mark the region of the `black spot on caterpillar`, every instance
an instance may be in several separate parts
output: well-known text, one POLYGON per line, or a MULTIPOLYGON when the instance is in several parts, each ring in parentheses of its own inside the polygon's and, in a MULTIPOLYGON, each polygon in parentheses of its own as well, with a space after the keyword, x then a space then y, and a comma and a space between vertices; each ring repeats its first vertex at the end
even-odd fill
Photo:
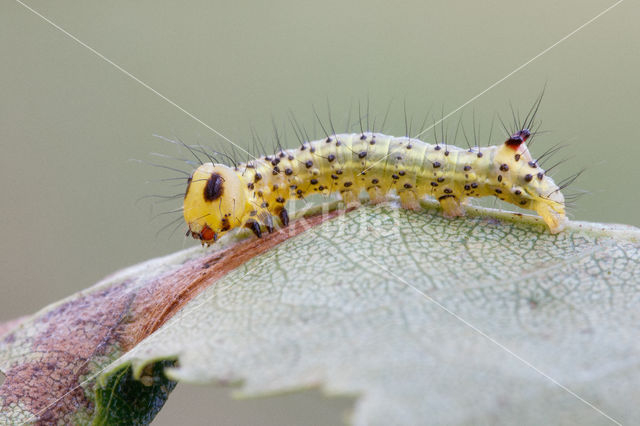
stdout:
POLYGON ((216 173, 212 173, 208 179, 203 192, 204 200, 208 202, 211 202, 219 198, 223 194, 224 190, 223 183, 224 179, 220 175, 216 173))
POLYGON ((531 133, 527 128, 513 133, 503 144, 481 148, 482 152, 447 145, 446 149, 414 138, 389 136, 379 133, 335 134, 325 139, 303 143, 298 149, 280 150, 279 156, 265 156, 232 167, 212 162, 201 164, 191 176, 184 199, 183 216, 190 230, 186 233, 206 244, 214 241, 230 229, 247 226, 260 238, 263 228, 273 232, 273 217, 279 217, 283 226, 288 225, 288 214, 283 206, 291 198, 302 198, 315 193, 338 193, 348 208, 358 206, 360 191, 367 191, 372 203, 383 202, 390 192, 396 192, 403 208, 419 210, 421 198, 430 197, 438 200, 446 217, 464 216, 464 203, 470 198, 496 196, 509 203, 538 212, 549 228, 550 232, 557 233, 564 229, 568 220, 565 213, 565 201, 560 187, 539 167, 530 154, 526 142, 531 133))

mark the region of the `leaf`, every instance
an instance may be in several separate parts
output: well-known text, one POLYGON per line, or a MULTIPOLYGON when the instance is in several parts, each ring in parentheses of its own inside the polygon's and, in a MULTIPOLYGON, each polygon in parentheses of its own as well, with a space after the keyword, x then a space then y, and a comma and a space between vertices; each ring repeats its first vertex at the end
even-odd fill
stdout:
POLYGON ((166 324, 114 364, 133 362, 135 377, 154 360, 177 357, 178 365, 167 370, 168 377, 190 383, 241 383, 237 396, 256 396, 316 386, 331 394, 359 395, 352 421, 356 424, 459 424, 464 423, 537 424, 554 423, 609 424, 616 421, 632 424, 640 421, 640 334, 639 249, 640 229, 574 222, 566 232, 552 236, 533 218, 475 210, 467 218, 449 221, 433 210, 416 213, 382 205, 362 207, 287 241, 240 266, 200 294, 166 324))
POLYGON ((201 383, 242 383, 237 394, 251 396, 317 386, 332 394, 359 395, 352 421, 357 424, 477 423, 611 423, 608 417, 633 424, 640 416, 636 402, 640 396, 638 308, 639 229, 575 222, 567 231, 552 237, 536 218, 472 208, 468 218, 448 221, 433 209, 415 213, 382 204, 364 207, 339 217, 336 212, 302 221, 260 240, 228 241, 207 251, 192 249, 132 267, 27 319, 0 338, 0 367, 8 375, 0 390, 0 423, 39 418, 43 421, 108 423, 112 422, 145 423, 151 420, 177 380, 201 383))
POLYGON ((50 306, 31 316, 0 326, 0 369, 6 376, 0 387, 0 424, 14 424, 38 421, 42 423, 86 424, 93 418, 99 424, 112 421, 128 423, 148 423, 159 409, 175 383, 160 374, 161 368, 149 367, 146 381, 151 384, 143 389, 131 380, 126 367, 120 366, 115 377, 103 378, 96 388, 96 378, 112 362, 152 333, 204 288, 247 260, 269 249, 286 239, 338 214, 333 212, 327 215, 313 217, 306 221, 299 221, 286 229, 259 240, 236 241, 248 235, 241 233, 220 243, 204 257, 201 248, 189 249, 167 257, 151 260, 119 272, 88 289, 50 306), (124 392, 130 397, 126 402, 122 396, 124 392))
POLYGON ((101 381, 96 388, 96 410, 93 420, 93 425, 114 424, 148 424, 162 407, 168 396, 177 383, 166 378, 163 372, 165 368, 174 365, 173 360, 164 360, 152 364, 146 367, 144 376, 137 380, 133 379, 130 365, 123 364, 115 371, 108 375, 100 376, 101 381))

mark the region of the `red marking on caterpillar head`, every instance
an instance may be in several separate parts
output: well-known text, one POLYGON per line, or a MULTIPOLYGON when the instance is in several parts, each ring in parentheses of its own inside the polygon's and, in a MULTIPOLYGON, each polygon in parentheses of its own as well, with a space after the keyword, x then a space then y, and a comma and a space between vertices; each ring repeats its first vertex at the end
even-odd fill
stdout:
POLYGON ((528 129, 522 129, 512 135, 509 139, 505 141, 505 145, 509 146, 515 150, 530 137, 531 133, 528 129))
POLYGON ((200 234, 200 239, 204 241, 211 241, 211 240, 215 241, 216 239, 216 233, 209 226, 205 225, 202 230, 200 234))

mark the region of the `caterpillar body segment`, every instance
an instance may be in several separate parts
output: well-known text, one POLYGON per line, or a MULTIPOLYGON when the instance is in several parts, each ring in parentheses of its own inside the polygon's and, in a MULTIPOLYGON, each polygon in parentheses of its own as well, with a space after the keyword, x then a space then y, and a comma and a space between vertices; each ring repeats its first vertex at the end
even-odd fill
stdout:
POLYGON ((283 226, 288 225, 288 216, 284 204, 291 198, 304 198, 315 193, 327 194, 338 193, 348 207, 357 206, 360 192, 366 190, 373 204, 383 201, 392 190, 399 196, 402 207, 417 210, 421 199, 431 197, 439 201, 446 217, 464 216, 464 206, 471 197, 495 196, 509 203, 535 211, 542 217, 553 234, 563 230, 567 222, 563 195, 553 180, 534 161, 526 145, 530 132, 525 129, 513 134, 504 144, 470 150, 451 146, 433 145, 414 138, 389 136, 380 133, 340 134, 303 144, 300 148, 285 150, 241 164, 234 168, 220 164, 205 163, 196 169, 189 180, 184 202, 184 218, 189 227, 189 234, 205 243, 211 243, 228 230, 242 226, 252 229, 256 235, 261 236, 263 228, 270 232, 274 229, 273 216, 277 217, 283 226))

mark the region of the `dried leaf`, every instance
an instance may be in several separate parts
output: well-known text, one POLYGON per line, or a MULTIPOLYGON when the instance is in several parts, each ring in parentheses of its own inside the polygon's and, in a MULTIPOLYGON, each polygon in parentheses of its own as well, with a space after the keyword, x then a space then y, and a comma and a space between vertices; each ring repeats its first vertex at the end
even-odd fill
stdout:
MULTIPOLYGON (((97 375, 112 361, 129 350, 167 321, 185 304, 208 285, 253 257, 270 249, 288 238, 338 214, 334 213, 297 222, 288 228, 259 240, 252 239, 238 242, 231 238, 204 254, 201 248, 190 249, 164 258, 155 259, 119 272, 90 288, 46 308, 20 323, 6 326, 7 332, 0 335, 0 370, 7 376, 0 387, 0 424, 31 422, 38 420, 42 423, 87 423, 93 417, 96 403, 113 409, 112 418, 122 418, 120 405, 110 405, 102 389, 94 390, 97 375)), ((129 401, 130 412, 129 423, 139 419, 150 419, 147 410, 157 410, 174 384, 164 377, 152 375, 151 379, 163 382, 141 394, 138 403, 129 401)), ((111 378, 102 382, 123 389, 122 382, 111 378)))

